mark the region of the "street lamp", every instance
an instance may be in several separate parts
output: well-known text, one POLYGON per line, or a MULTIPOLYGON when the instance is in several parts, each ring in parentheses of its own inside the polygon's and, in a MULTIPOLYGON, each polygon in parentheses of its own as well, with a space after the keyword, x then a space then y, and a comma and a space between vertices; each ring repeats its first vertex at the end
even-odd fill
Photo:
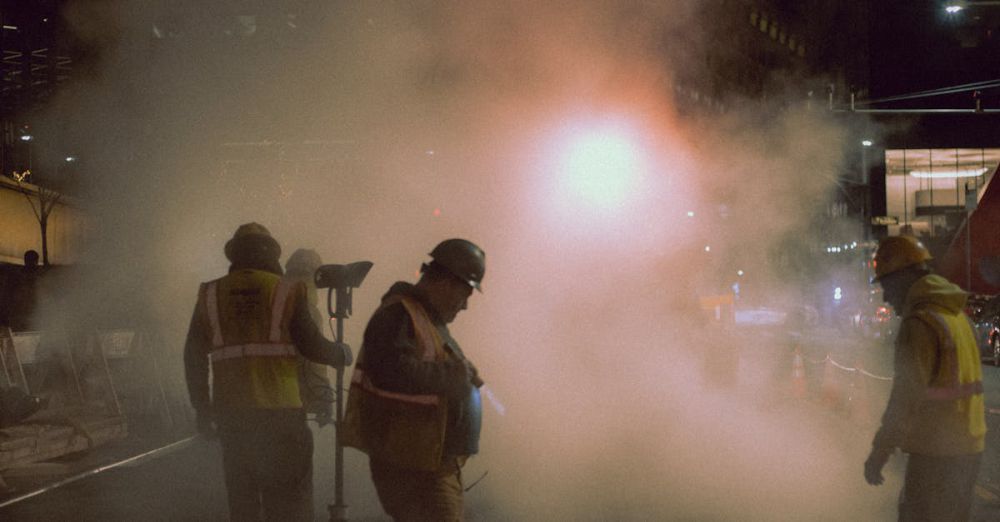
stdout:
POLYGON ((965 9, 972 7, 987 6, 1000 6, 1000 1, 996 0, 958 0, 953 2, 952 2, 945 5, 945 11, 949 14, 955 15, 965 9))

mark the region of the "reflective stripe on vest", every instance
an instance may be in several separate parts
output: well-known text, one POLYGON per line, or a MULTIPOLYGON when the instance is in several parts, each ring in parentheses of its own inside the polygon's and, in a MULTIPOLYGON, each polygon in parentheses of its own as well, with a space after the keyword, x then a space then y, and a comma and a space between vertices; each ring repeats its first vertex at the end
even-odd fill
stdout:
MULTIPOLYGON (((432 342, 420 342, 433 339, 441 344, 437 331, 423 307, 410 298, 400 297, 387 299, 381 306, 385 307, 398 302, 402 303, 406 309, 413 325, 418 346, 423 350, 420 355, 422 360, 432 362, 436 360, 437 356, 435 347, 432 342)), ((437 405, 440 401, 439 396, 428 394, 424 395, 408 394, 384 390, 375 386, 360 367, 356 367, 350 384, 359 386, 372 393, 382 397, 416 404, 429 405, 437 405)))
POLYGON ((272 303, 269 339, 270 343, 253 343, 225 346, 222 333, 217 293, 217 281, 212 281, 206 285, 206 305, 213 341, 213 349, 209 356, 212 362, 229 359, 244 357, 297 357, 295 345, 281 342, 282 327, 287 301, 294 283, 282 280, 275 287, 272 303))
POLYGON ((252 343, 250 344, 227 346, 213 350, 210 354, 210 361, 216 362, 221 360, 244 357, 296 357, 296 350, 294 345, 286 344, 268 344, 252 343))
POLYGON ((223 347, 223 340, 219 316, 217 290, 217 283, 213 281, 206 285, 206 306, 209 318, 210 327, 212 331, 212 342, 214 347, 223 347))
POLYGON ((269 340, 276 343, 281 341, 281 330, 287 299, 290 293, 292 287, 292 283, 286 280, 282 280, 278 284, 274 291, 271 318, 271 326, 269 340))
POLYGON ((977 381, 966 383, 960 383, 959 364, 957 349, 952 332, 946 321, 938 313, 927 311, 918 315, 922 317, 930 317, 937 325, 936 331, 940 333, 942 345, 940 351, 939 374, 948 379, 950 386, 931 386, 927 389, 925 398, 932 401, 950 401, 966 398, 983 393, 982 381, 977 381), (941 372, 948 372, 945 376, 941 372))
POLYGON ((417 404, 428 405, 436 405, 441 401, 437 395, 414 395, 388 391, 377 387, 373 384, 368 376, 359 368, 355 368, 352 378, 352 385, 357 385, 374 394, 385 398, 417 404))

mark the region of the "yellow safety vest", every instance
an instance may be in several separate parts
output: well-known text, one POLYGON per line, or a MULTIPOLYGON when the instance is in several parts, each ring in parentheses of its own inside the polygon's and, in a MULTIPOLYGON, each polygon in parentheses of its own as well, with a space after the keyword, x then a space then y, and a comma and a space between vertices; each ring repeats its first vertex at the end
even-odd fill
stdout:
MULTIPOLYGON (((343 445, 359 449, 374 458, 405 468, 431 471, 439 469, 442 463, 447 417, 447 399, 441 396, 398 393, 381 389, 374 385, 366 372, 364 351, 362 347, 351 381, 341 438, 343 445)), ((410 316, 415 334, 417 347, 416 354, 426 361, 443 361, 447 356, 443 348, 443 341, 423 306, 410 296, 393 296, 382 303, 381 308, 401 302, 410 316)))
POLYGON ((212 370, 213 392, 213 405, 224 408, 254 408, 273 409, 302 407, 298 384, 296 350, 291 340, 289 325, 295 304, 293 297, 302 291, 302 283, 282 280, 278 275, 258 270, 238 270, 222 278, 201 285, 199 297, 206 312, 212 339, 212 348, 209 354, 212 370))
POLYGON ((911 453, 942 456, 971 454, 983 451, 986 432, 981 362, 978 347, 972 327, 967 317, 960 312, 953 314, 924 308, 910 314, 927 324, 937 333, 939 350, 935 370, 931 377, 924 400, 918 408, 902 449, 911 453))

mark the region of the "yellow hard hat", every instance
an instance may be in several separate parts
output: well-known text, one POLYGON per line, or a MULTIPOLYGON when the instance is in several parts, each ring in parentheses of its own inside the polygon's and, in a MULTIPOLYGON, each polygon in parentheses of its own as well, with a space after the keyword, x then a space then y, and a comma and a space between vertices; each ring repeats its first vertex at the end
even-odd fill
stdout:
POLYGON ((881 240, 875 254, 874 262, 875 266, 875 281, 900 270, 933 259, 927 248, 916 238, 908 235, 886 237, 881 240))
POLYGON ((255 222, 251 222, 242 225, 238 227, 233 236, 226 244, 224 249, 227 259, 233 261, 234 253, 234 249, 238 243, 247 242, 256 242, 267 252, 268 256, 276 259, 280 257, 280 247, 267 228, 260 224, 255 222))

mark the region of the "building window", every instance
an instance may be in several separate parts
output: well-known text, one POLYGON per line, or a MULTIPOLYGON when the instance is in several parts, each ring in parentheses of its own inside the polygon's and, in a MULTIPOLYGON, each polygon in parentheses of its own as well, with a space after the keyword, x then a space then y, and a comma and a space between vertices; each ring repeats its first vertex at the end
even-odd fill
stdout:
POLYGON ((759 13, 755 11, 751 11, 750 16, 750 25, 757 27, 756 26, 758 22, 759 14, 759 13))
POLYGON ((782 44, 786 44, 787 39, 787 35, 785 31, 781 31, 778 38, 780 43, 782 44))
POLYGON ((805 48, 804 44, 799 44, 797 48, 797 52, 798 56, 803 57, 804 57, 805 52, 805 48))
POLYGON ((778 28, 776 24, 772 24, 770 27, 770 33, 769 33, 772 40, 776 40, 778 36, 778 28))
POLYGON ((768 29, 768 20, 765 16, 761 16, 760 18, 759 25, 759 30, 766 33, 768 29))

